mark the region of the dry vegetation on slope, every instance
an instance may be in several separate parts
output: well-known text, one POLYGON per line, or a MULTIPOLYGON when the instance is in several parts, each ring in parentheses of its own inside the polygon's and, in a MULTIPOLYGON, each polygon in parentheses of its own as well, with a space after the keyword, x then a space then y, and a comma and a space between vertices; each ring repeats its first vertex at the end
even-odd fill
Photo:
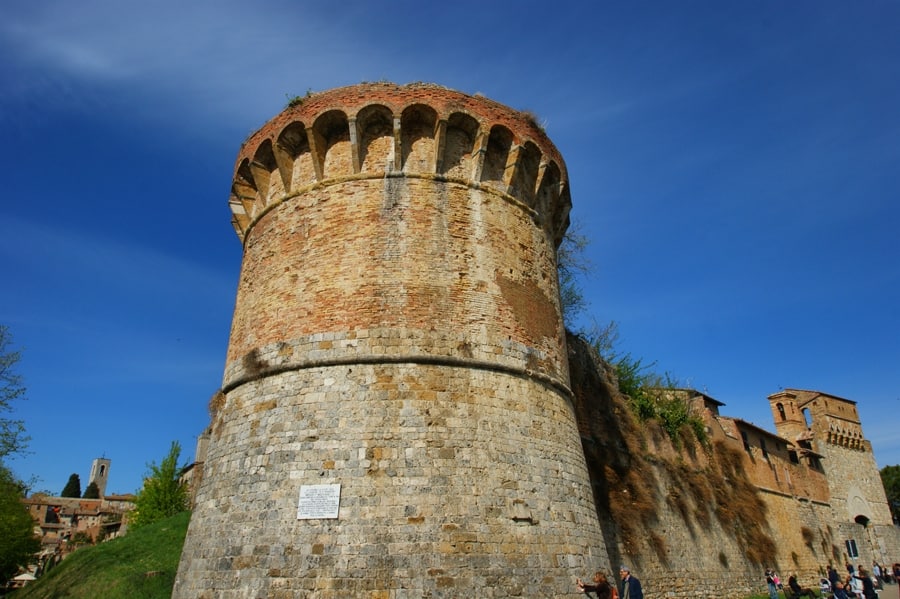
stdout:
POLYGON ((667 509, 679 515, 693 536, 708 529, 713 520, 743 548, 745 558, 752 564, 760 565, 776 551, 765 517, 766 509, 757 489, 744 473, 741 453, 721 442, 704 445, 691 441, 690 430, 684 430, 677 448, 660 424, 652 419, 639 423, 629 406, 628 398, 619 391, 615 372, 583 338, 570 334, 568 340, 570 369, 577 417, 599 517, 610 556, 614 563, 625 557, 636 559, 650 551, 664 564, 668 566, 668 549, 665 536, 659 533, 661 510, 667 509))

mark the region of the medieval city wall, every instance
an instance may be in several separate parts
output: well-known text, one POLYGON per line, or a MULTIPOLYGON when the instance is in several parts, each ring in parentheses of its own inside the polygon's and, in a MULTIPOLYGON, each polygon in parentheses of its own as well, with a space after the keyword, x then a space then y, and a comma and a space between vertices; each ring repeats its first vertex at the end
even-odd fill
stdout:
POLYGON ((596 564, 598 569, 615 573, 620 563, 629 564, 642 583, 648 596, 741 598, 766 592, 764 570, 772 567, 784 577, 795 573, 804 586, 815 586, 828 564, 843 565, 847 559, 843 540, 857 538, 860 554, 853 564, 894 563, 900 555, 900 528, 893 526, 863 526, 836 518, 828 499, 827 474, 791 460, 787 448, 773 443, 774 434, 764 433, 770 441, 766 452, 751 434, 747 448, 734 420, 715 414, 706 414, 710 444, 706 449, 686 442, 678 449, 653 422, 637 423, 618 388, 611 368, 579 337, 570 334, 568 341, 571 376, 579 428, 610 561, 596 564), (870 548, 882 549, 877 556, 870 548))
POLYGON ((822 452, 829 471, 829 482, 835 519, 853 521, 858 515, 863 515, 874 524, 882 525, 890 524, 892 520, 884 489, 874 455, 867 440, 857 448, 845 447, 837 444, 824 442, 817 445, 818 449, 822 452))
POLYGON ((892 525, 882 525, 878 524, 869 526, 871 534, 871 543, 875 548, 871 558, 860 556, 860 563, 871 564, 873 560, 886 564, 898 563, 900 554, 900 526, 892 525))

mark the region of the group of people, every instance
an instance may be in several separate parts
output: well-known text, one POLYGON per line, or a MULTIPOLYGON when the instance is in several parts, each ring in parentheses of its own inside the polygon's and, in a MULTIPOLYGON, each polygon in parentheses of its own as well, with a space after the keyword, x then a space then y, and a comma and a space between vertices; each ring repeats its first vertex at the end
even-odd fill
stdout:
MULTIPOLYGON (((808 597, 811 599, 815 599, 816 595, 812 589, 805 587, 801 587, 797 579, 796 574, 791 574, 788 579, 788 588, 793 596, 798 599, 801 597, 808 597)), ((778 590, 784 588, 783 584, 775 571, 767 568, 765 571, 765 577, 770 599, 778 599, 778 590)), ((787 590, 785 594, 787 597, 787 590)))
MULTIPOLYGON (((900 563, 895 563, 892 568, 887 566, 882 566, 873 560, 872 573, 876 580, 887 583, 897 582, 900 578, 900 563)), ((852 565, 848 564, 848 568, 852 568, 852 565)))
POLYGON ((595 597, 599 599, 643 599, 643 593, 640 581, 632 575, 628 566, 621 565, 619 571, 621 582, 621 593, 618 587, 610 582, 602 571, 597 571, 594 575, 592 584, 583 583, 581 579, 576 579, 576 587, 578 591, 583 592, 589 597, 595 597))
POLYGON ((851 564, 847 564, 847 575, 842 578, 830 564, 828 568, 829 572, 829 580, 831 583, 835 599, 877 599, 878 596, 875 588, 875 581, 869 571, 865 568, 861 566, 854 568, 851 564))
MULTIPOLYGON (((890 576, 891 572, 875 563, 872 567, 876 578, 864 567, 854 568, 851 564, 847 564, 848 574, 843 579, 831 564, 827 569, 828 579, 833 599, 878 599, 875 587, 875 579, 887 581, 886 576, 890 576)), ((592 583, 585 583, 580 579, 576 579, 577 590, 597 599, 643 599, 643 593, 640 581, 632 575, 629 567, 623 564, 619 569, 621 587, 610 582, 604 572, 598 571, 594 574, 592 583)), ((815 599, 816 595, 813 590, 800 585, 795 574, 791 574, 788 579, 788 587, 795 598, 807 597, 811 599, 815 599)), ((784 587, 775 570, 766 568, 765 573, 770 599, 779 599, 778 590, 784 587)), ((892 573, 895 579, 900 579, 900 564, 894 564, 892 573)), ((827 584, 822 591, 830 590, 827 584)))
MULTIPOLYGON (((822 589, 823 597, 828 591, 832 594, 834 599, 877 599, 875 579, 869 571, 863 567, 854 568, 851 564, 847 564, 848 574, 842 578, 831 564, 827 567, 828 582, 822 589)), ((787 585, 791 595, 797 599, 802 597, 815 598, 817 594, 811 588, 800 586, 795 573, 788 577, 787 585)), ((783 584, 773 569, 766 569, 765 576, 770 599, 778 599, 778 590, 783 588, 783 584)), ((878 577, 879 580, 883 574, 883 570, 878 577)))

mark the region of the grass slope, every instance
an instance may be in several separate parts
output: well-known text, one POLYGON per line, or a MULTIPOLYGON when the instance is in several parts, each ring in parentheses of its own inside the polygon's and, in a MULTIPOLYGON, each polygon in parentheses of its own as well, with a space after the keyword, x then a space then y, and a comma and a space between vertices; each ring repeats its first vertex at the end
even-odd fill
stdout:
POLYGON ((44 598, 49 599, 158 599, 170 598, 190 515, 189 511, 177 515, 128 533, 123 537, 93 546, 78 549, 40 579, 11 595, 16 599, 44 598))

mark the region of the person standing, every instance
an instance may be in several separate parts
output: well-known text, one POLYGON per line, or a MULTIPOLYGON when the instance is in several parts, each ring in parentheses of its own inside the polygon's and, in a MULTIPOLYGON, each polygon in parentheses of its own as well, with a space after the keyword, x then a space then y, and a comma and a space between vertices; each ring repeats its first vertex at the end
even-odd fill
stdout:
POLYGON ((881 569, 879 565, 876 561, 873 561, 873 568, 872 570, 874 575, 876 579, 881 579, 882 573, 881 569))
POLYGON ((621 599, 643 599, 643 593, 640 581, 635 577, 631 575, 630 568, 625 565, 620 565, 620 575, 622 582, 622 588, 621 599))
POLYGON ((851 599, 863 599, 862 593, 863 589, 861 580, 854 575, 848 575, 847 580, 844 586, 848 593, 848 595, 852 595, 851 599))
POLYGON ((867 570, 862 567, 858 567, 858 574, 853 576, 861 582, 863 599, 877 599, 877 595, 873 581, 867 570))
POLYGON ((589 597, 591 597, 590 593, 594 593, 598 599, 615 599, 616 594, 603 573, 599 571, 594 574, 593 580, 593 584, 585 584, 579 579, 576 580, 576 585, 578 590, 585 593, 589 597))
POLYGON ((777 584, 774 577, 775 576, 773 571, 767 568, 765 572, 766 576, 766 582, 769 594, 770 599, 778 599, 778 593, 777 584))
POLYGON ((838 583, 840 582, 840 577, 838 573, 832 564, 829 564, 827 568, 828 579, 831 586, 832 593, 834 592, 838 583))

